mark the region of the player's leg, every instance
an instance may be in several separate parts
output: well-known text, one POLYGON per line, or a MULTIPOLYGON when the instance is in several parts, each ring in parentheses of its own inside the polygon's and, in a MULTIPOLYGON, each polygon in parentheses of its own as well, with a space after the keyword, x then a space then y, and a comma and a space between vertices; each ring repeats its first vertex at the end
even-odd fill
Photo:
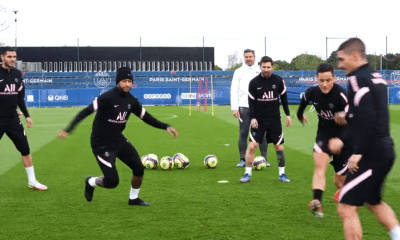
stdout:
POLYGON ((330 160, 330 156, 326 153, 321 150, 318 145, 315 145, 313 154, 315 165, 312 183, 313 197, 311 201, 308 206, 310 210, 315 216, 319 218, 323 218, 322 205, 322 197, 326 187, 326 169, 328 164, 330 160))
POLYGON ((47 186, 44 185, 38 182, 35 175, 34 167, 32 161, 32 157, 30 154, 30 150, 28 142, 25 133, 25 131, 21 123, 17 123, 9 124, 5 132, 12 141, 19 152, 21 153, 23 165, 24 165, 28 178, 28 187, 32 189, 41 190, 47 190, 47 186))
POLYGON ((95 157, 104 176, 95 177, 89 176, 85 179, 85 190, 84 195, 87 201, 92 201, 93 197, 93 193, 96 186, 107 188, 114 188, 118 186, 119 182, 119 178, 117 170, 115 164, 116 157, 118 149, 114 148, 115 149, 109 148, 92 146, 92 150, 95 157))
POLYGON ((379 221, 385 228, 389 230, 389 233, 393 240, 394 239, 400 239, 400 229, 398 220, 394 212, 391 207, 384 202, 381 201, 379 204, 374 205, 368 204, 370 203, 365 203, 365 206, 372 212, 373 212, 379 221))
POLYGON ((245 173, 241 179, 240 181, 241 183, 245 183, 249 181, 252 173, 252 164, 254 160, 255 154, 256 151, 259 145, 259 143, 263 141, 265 130, 265 126, 262 122, 258 122, 258 127, 257 129, 253 128, 251 128, 250 141, 249 146, 246 152, 246 164, 245 173))
POLYGON ((284 139, 282 127, 280 119, 276 119, 268 123, 267 131, 267 139, 271 139, 271 140, 274 145, 276 152, 278 163, 279 176, 279 180, 283 182, 290 182, 285 172, 286 162, 283 143, 284 145, 284 139))
POLYGON ((264 137, 262 142, 259 144, 259 148, 262 156, 266 159, 267 163, 267 167, 270 167, 271 166, 267 159, 268 147, 268 143, 266 139, 266 137, 264 137))
POLYGON ((343 203, 339 203, 338 206, 338 213, 341 218, 343 225, 344 235, 346 240, 361 240, 362 238, 362 229, 360 220, 358 214, 358 207, 356 206, 351 205, 343 203))
POLYGON ((340 155, 333 155, 333 159, 331 163, 333 167, 335 172, 334 175, 334 183, 338 189, 335 194, 334 196, 334 200, 335 202, 339 202, 339 198, 340 192, 345 182, 347 171, 348 165, 348 161, 352 154, 351 154, 350 150, 345 147, 341 152, 340 155))
POLYGON ((118 153, 118 158, 128 166, 132 170, 133 174, 131 182, 131 188, 129 198, 129 205, 135 205, 146 206, 150 205, 150 204, 140 199, 138 196, 143 179, 144 173, 144 169, 140 159, 140 157, 137 151, 129 141, 125 138, 123 146, 119 154, 118 153))
POLYGON ((246 158, 247 141, 250 125, 250 115, 249 108, 240 107, 239 110, 240 117, 239 118, 239 130, 240 130, 239 134, 238 145, 240 157, 240 161, 237 165, 237 167, 245 167, 246 165, 246 158))

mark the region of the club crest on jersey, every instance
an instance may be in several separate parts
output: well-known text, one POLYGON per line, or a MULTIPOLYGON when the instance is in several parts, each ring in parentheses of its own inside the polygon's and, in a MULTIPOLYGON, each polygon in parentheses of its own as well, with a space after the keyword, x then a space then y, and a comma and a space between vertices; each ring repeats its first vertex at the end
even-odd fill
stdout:
POLYGON ((272 85, 272 88, 275 89, 276 89, 276 85, 272 85))
POLYGON ((334 108, 334 104, 332 103, 330 103, 329 106, 332 110, 334 108))
POLYGON ((131 105, 129 103, 128 105, 128 109, 131 109, 131 105))
POLYGON ((18 82, 18 78, 15 78, 15 82, 17 83, 18 82))
POLYGON ((105 152, 104 156, 105 154, 105 157, 109 157, 109 152, 105 152))

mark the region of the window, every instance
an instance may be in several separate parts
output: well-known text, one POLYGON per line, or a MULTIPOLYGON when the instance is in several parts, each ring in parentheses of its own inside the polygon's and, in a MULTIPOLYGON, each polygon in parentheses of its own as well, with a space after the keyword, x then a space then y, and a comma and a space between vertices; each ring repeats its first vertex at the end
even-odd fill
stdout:
POLYGON ((117 63, 115 60, 113 63, 113 71, 117 71, 117 63))
POLYGON ((181 62, 180 67, 181 71, 182 71, 186 70, 184 68, 184 64, 185 63, 181 62))
POLYGON ((48 67, 49 67, 48 71, 51 72, 53 71, 53 63, 51 62, 49 62, 48 67))
POLYGON ((59 72, 60 72, 64 71, 61 69, 63 69, 63 65, 62 62, 59 62, 59 69, 58 67, 59 72))
POLYGON ((134 60, 132 63, 132 71, 136 71, 136 63, 134 60))
POLYGON ((77 72, 78 70, 78 63, 76 62, 74 62, 74 71, 77 72))
POLYGON ((197 71, 198 70, 198 66, 196 61, 193 65, 193 62, 190 62, 190 69, 188 70, 193 71, 193 70, 197 71))
POLYGON ((73 70, 73 63, 71 62, 69 62, 69 72, 72 72, 73 70))
POLYGON ((202 71, 203 69, 203 67, 202 62, 199 62, 199 70, 202 71))
POLYGON ((102 71, 102 63, 100 62, 98 62, 98 71, 102 71))
POLYGON ((151 71, 151 65, 149 61, 147 63, 147 71, 151 71))
POLYGON ((56 62, 54 62, 54 72, 58 72, 58 63, 56 62))
POLYGON ((121 68, 122 67, 121 62, 122 61, 118 61, 118 68, 121 68))
POLYGON ((66 62, 64 62, 64 72, 67 72, 68 70, 68 63, 66 62))
POLYGON ((185 62, 185 70, 188 71, 189 69, 189 64, 186 60, 185 62))
POLYGON ((130 60, 128 63, 128 68, 132 70, 132 66, 130 60))
POLYGON ((83 71, 85 72, 89 71, 88 70, 87 62, 84 62, 84 64, 83 71))
MULTIPOLYGON (((156 65, 156 69, 154 70, 159 71, 160 71, 160 62, 157 61, 156 65)), ((154 63, 154 62, 153 61, 153 63, 154 63)))
POLYGON ((97 72, 97 62, 93 62, 93 71, 96 72, 97 72))
POLYGON ((108 63, 108 69, 109 71, 113 71, 112 68, 112 63, 110 60, 108 63))
POLYGON ((103 64, 103 71, 107 71, 107 62, 104 61, 103 64))
POLYGON ((126 67, 127 65, 128 64, 124 61, 122 64, 123 67, 126 67))
POLYGON ((137 65, 137 71, 141 71, 142 67, 141 69, 141 62, 138 62, 137 65))
POLYGON ((210 60, 209 64, 209 68, 208 68, 210 71, 213 70, 212 62, 210 60))
POLYGON ((146 62, 142 62, 142 71, 146 71, 146 62))
POLYGON ((92 72, 92 62, 89 62, 89 67, 88 71, 91 72, 92 72))

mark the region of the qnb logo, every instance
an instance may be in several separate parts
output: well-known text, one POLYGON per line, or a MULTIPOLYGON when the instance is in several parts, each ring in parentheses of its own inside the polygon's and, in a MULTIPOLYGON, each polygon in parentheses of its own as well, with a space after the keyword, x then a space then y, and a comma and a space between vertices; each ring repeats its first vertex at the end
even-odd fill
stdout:
POLYGON ((144 94, 144 99, 171 99, 171 94, 167 93, 169 94, 144 94))
POLYGON ((48 101, 67 101, 68 99, 68 95, 49 95, 48 97, 48 101))
POLYGON ((118 121, 122 121, 126 119, 127 113, 125 110, 122 114, 122 112, 119 112, 119 114, 116 120, 118 121))

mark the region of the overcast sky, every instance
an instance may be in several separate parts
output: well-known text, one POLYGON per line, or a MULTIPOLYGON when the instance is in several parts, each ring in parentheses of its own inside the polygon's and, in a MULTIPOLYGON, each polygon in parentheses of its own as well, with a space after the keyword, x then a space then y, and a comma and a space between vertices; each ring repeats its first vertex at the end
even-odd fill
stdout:
MULTIPOLYGON (((12 11, 17 9, 17 46, 77 46, 78 37, 80 46, 139 46, 142 37, 142 46, 169 46, 202 47, 204 38, 205 47, 215 47, 215 64, 226 69, 228 55, 237 52, 241 55, 245 48, 253 48, 256 52, 256 58, 260 59, 265 54, 276 60, 285 60, 289 62, 296 56, 304 52, 326 58, 326 37, 337 38, 360 37, 366 44, 368 54, 386 54, 386 35, 388 39, 388 53, 400 53, 400 34, 399 19, 400 0, 363 1, 359 0, 339 0, 331 1, 305 0, 301 1, 295 0, 231 0, 227 1, 217 0, 192 1, 188 0, 132 0, 128 1, 82 0, 57 1, 37 0, 0 0, 0 5, 7 7, 10 24, 6 30, 0 31, 0 42, 11 46, 15 46, 15 15, 12 11)), ((337 48, 344 39, 328 39, 328 55, 337 48)), ((0 30, 4 21, 0 15, 0 30)))

